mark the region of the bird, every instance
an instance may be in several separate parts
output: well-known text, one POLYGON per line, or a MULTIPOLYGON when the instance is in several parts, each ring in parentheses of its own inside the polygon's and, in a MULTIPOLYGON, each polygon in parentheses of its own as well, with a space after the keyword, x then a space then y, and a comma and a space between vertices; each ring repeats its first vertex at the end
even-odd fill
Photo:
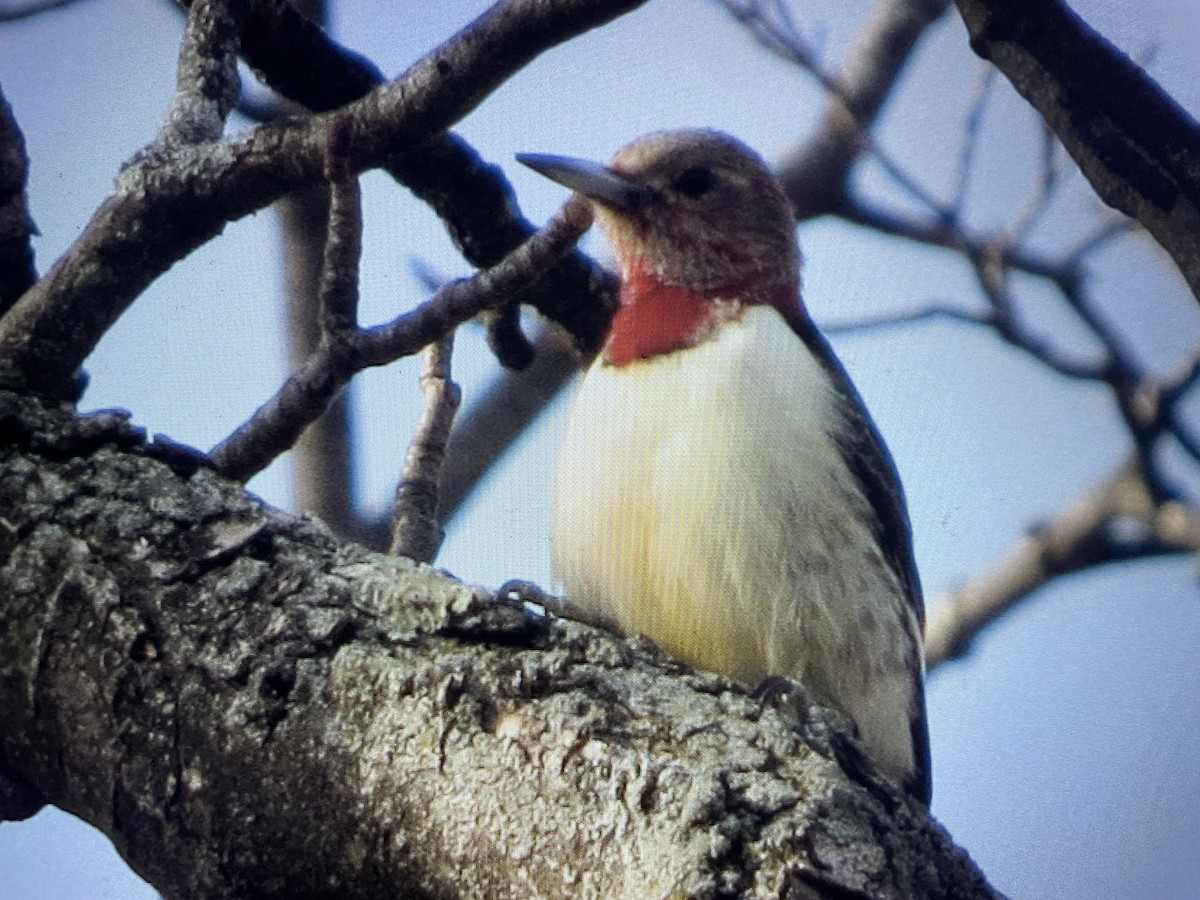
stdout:
POLYGON ((802 302, 796 222, 782 185, 758 153, 727 134, 707 128, 654 132, 623 147, 608 164, 548 154, 517 154, 518 161, 588 199, 612 249, 620 280, 618 305, 599 353, 585 371, 569 412, 554 477, 550 531, 553 577, 565 590, 565 605, 626 634, 641 634, 674 658, 751 686, 780 678, 798 680, 815 700, 848 716, 876 769, 926 806, 932 793, 924 693, 923 602, 904 494, 894 462, 854 385, 802 302))

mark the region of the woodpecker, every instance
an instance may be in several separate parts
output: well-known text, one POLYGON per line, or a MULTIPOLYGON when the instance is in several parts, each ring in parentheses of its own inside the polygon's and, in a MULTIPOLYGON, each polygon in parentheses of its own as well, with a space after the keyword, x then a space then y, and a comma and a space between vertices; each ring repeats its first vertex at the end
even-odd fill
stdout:
POLYGON ((923 605, 903 491, 893 461, 852 382, 802 304, 794 217, 784 189, 761 158, 738 140, 710 129, 652 133, 624 147, 609 164, 541 154, 519 154, 519 161, 589 199, 613 249, 621 280, 619 304, 602 349, 582 379, 562 441, 553 491, 551 534, 554 577, 566 590, 566 602, 628 634, 643 634, 674 657, 750 685, 774 675, 799 680, 818 701, 848 714, 876 768, 928 805, 931 787, 923 685, 923 605))

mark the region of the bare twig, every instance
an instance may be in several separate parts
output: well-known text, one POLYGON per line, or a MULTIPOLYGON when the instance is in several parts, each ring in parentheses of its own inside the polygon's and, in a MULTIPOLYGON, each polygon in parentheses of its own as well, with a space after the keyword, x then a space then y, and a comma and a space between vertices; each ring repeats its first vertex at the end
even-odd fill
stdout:
POLYGON ((328 223, 317 296, 316 334, 308 354, 303 356, 297 372, 276 395, 279 407, 268 404, 259 410, 253 419, 213 450, 213 459, 219 469, 237 477, 249 478, 280 453, 297 443, 304 430, 324 413, 353 371, 347 369, 345 379, 338 381, 328 375, 330 369, 344 369, 349 353, 347 347, 357 333, 357 279, 361 245, 361 197, 357 179, 350 173, 348 160, 352 145, 352 121, 347 118, 335 122, 329 133, 325 169, 330 185, 328 223))
POLYGON ((445 534, 439 516, 439 484, 453 422, 461 401, 461 389, 451 378, 452 332, 427 347, 423 352, 425 365, 420 379, 424 398, 424 407, 420 423, 410 444, 402 478, 396 490, 389 553, 408 557, 420 562, 433 563, 445 534))
POLYGON ((978 75, 973 99, 963 126, 962 142, 958 156, 956 173, 949 206, 953 221, 960 223, 974 166, 975 156, 982 130, 984 114, 994 80, 995 69, 988 66, 982 66, 978 75))
POLYGON ((1187 395, 1200 381, 1200 349, 1197 349, 1174 370, 1156 379, 1146 379, 1130 390, 1127 402, 1131 411, 1145 433, 1143 440, 1151 443, 1165 433, 1173 436, 1184 452, 1200 463, 1200 438, 1192 434, 1180 408, 1187 395))
POLYGON ((786 156, 778 165, 778 173, 795 208, 798 221, 838 211, 845 201, 848 174, 866 146, 864 137, 870 129, 921 35, 947 9, 947 0, 882 0, 873 9, 856 38, 847 58, 849 62, 832 80, 838 92, 831 96, 821 117, 816 134, 807 145, 786 156))
POLYGON ((1059 144, 1052 131, 1042 122, 1042 139, 1041 172, 1032 192, 1025 205, 1016 215, 1007 230, 1003 240, 1010 245, 1021 244, 1033 226, 1048 208, 1055 192, 1062 182, 1062 177, 1066 170, 1063 156, 1058 152, 1059 144))
MULTIPOLYGON (((972 232, 944 218, 913 218, 884 209, 860 197, 852 197, 838 210, 838 215, 847 221, 879 232, 929 246, 940 247, 960 253, 967 257, 984 255, 997 252, 995 235, 972 232)), ((998 248, 1000 261, 1005 267, 1050 280, 1077 276, 1079 261, 1064 262, 1023 247, 1006 246, 998 248)))
POLYGON ((1110 377, 1113 362, 1110 352, 1098 362, 1090 363, 1077 360, 1069 356, 1051 342, 1036 335, 1024 322, 1018 312, 1010 292, 1008 273, 998 253, 986 252, 981 255, 971 255, 969 259, 982 292, 991 305, 990 323, 1000 338, 1031 355, 1053 371, 1068 378, 1081 380, 1104 381, 1110 377))
POLYGON ((983 629, 1051 579, 1113 562, 1167 554, 1200 552, 1200 509, 1179 502, 1158 500, 1141 477, 1141 467, 1131 460, 1111 480, 1068 505, 1051 521, 1026 538, 996 568, 974 580, 952 596, 932 604, 926 628, 926 663, 930 669, 966 653, 973 638, 983 629))
POLYGON ((229 113, 237 102, 240 90, 237 66, 239 28, 227 0, 196 0, 190 10, 179 57, 176 90, 171 107, 159 135, 159 141, 165 146, 196 144, 220 139, 229 113))
POLYGON ((932 302, 918 308, 902 311, 891 311, 854 319, 820 323, 821 331, 826 334, 851 334, 924 324, 937 320, 947 320, 977 326, 989 326, 993 324, 991 315, 970 311, 950 302, 932 302))
POLYGON ((361 194, 357 179, 350 173, 349 162, 354 137, 352 120, 340 119, 331 129, 324 173, 330 185, 329 225, 318 298, 321 330, 327 335, 337 335, 357 327, 358 287, 357 271, 362 248, 361 194))
POLYGON ((1065 271, 1077 270, 1085 258, 1094 254, 1111 241, 1127 234, 1139 227, 1139 223, 1135 220, 1109 210, 1106 220, 1101 222, 1092 233, 1086 236, 1069 252, 1065 255, 1063 267, 1065 271))
POLYGON ((26 0, 26 2, 10 2, 0 3, 0 23, 10 22, 33 16, 79 2, 79 0, 26 0))
POLYGON ((26 191, 28 163, 23 136, 10 106, 0 89, 0 315, 1 317, 36 280, 32 242, 36 229, 29 212, 26 191))
POLYGON ((1175 261, 1195 296, 1200 297, 1200 150, 1200 126, 1140 68, 1069 9, 1061 0, 1014 4, 992 0, 954 0, 970 33, 973 50, 996 65, 1053 129, 1099 195, 1107 203, 1140 221, 1175 261))
MULTIPOLYGON (((293 502, 296 509, 313 513, 340 535, 365 541, 357 520, 352 435, 354 423, 350 392, 341 392, 324 413, 305 430, 293 448, 291 459, 293 478, 293 502)), ((277 204, 285 243, 284 268, 286 285, 288 326, 287 333, 290 370, 300 369, 319 342, 321 333, 319 289, 322 281, 322 265, 329 220, 329 190, 313 187, 289 195, 277 204)))
POLYGON ((352 376, 363 368, 381 365, 418 352, 480 312, 511 301, 512 296, 572 248, 592 221, 588 204, 571 199, 544 228, 496 266, 478 273, 474 277, 450 282, 415 309, 386 324, 365 330, 348 330, 335 340, 324 340, 314 354, 248 422, 211 452, 217 468, 230 477, 247 479, 292 445, 300 431, 321 413, 352 376))

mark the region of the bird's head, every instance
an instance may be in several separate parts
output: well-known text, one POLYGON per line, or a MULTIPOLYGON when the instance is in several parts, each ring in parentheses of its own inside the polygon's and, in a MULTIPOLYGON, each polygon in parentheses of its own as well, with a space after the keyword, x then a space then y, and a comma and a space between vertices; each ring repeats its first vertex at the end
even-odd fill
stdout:
MULTIPOLYGON (((658 318, 674 314, 674 321, 697 318, 687 310, 721 308, 731 315, 747 305, 767 303, 790 317, 799 313, 799 253, 795 242, 793 210, 779 182, 759 155, 732 137, 713 130, 684 130, 649 134, 622 148, 608 165, 572 158, 535 154, 518 154, 519 161, 590 199, 612 245, 622 279, 622 306, 656 307, 658 318)), ((698 341, 710 321, 696 321, 694 332, 673 339, 679 347, 698 341)), ((638 357, 676 348, 655 346, 638 357)))

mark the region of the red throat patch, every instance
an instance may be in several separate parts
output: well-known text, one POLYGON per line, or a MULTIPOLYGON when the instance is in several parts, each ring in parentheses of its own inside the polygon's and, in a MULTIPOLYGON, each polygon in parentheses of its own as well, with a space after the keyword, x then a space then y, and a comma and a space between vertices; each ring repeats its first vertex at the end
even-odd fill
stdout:
POLYGON ((668 285, 643 272, 637 272, 622 281, 619 307, 613 319, 603 353, 606 363, 619 366, 694 345, 713 324, 715 310, 712 299, 706 295, 681 286, 668 285))
POLYGON ((666 284, 643 270, 635 270, 622 280, 619 307, 613 319, 602 354, 608 364, 620 366, 694 346, 706 338, 720 323, 738 318, 747 306, 766 303, 775 307, 791 322, 804 314, 795 287, 779 285, 774 290, 757 295, 751 291, 730 289, 714 296, 682 286, 666 284))

